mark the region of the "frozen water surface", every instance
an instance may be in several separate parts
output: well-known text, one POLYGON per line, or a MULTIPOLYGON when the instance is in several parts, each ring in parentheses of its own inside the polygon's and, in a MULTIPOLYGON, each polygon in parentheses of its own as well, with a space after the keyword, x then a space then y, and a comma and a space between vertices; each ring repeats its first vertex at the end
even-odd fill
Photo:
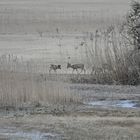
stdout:
POLYGON ((59 140, 60 136, 59 138, 58 134, 46 133, 38 131, 33 130, 30 132, 24 131, 20 130, 22 131, 15 129, 17 128, 11 128, 7 127, 9 128, 0 129, 0 138, 2 138, 8 140, 52 140, 54 139, 59 140))
POLYGON ((93 101, 88 103, 89 105, 103 107, 103 108, 106 107, 104 108, 109 107, 114 107, 129 108, 140 108, 140 102, 131 100, 110 100, 112 101, 108 100, 104 100, 102 101, 93 101))

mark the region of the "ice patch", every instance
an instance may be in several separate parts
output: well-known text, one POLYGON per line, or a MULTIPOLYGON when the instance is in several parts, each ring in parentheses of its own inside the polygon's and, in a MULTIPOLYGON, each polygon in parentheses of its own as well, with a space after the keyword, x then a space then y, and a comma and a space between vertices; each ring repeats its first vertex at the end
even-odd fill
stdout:
POLYGON ((19 140, 26 140, 24 139, 29 140, 49 140, 56 139, 56 137, 60 137, 56 134, 48 133, 41 133, 43 132, 32 130, 34 131, 28 132, 20 131, 16 129, 10 128, 6 128, 4 129, 0 129, 0 137, 5 138, 9 140, 14 140, 19 139, 17 140, 21 139, 19 140))
POLYGON ((109 100, 106 100, 102 101, 93 101, 88 103, 88 105, 97 106, 104 107, 102 108, 106 107, 104 108, 109 107, 115 107, 130 108, 140 108, 140 103, 137 102, 139 101, 125 100, 113 100, 109 101, 111 100, 107 101, 109 100))

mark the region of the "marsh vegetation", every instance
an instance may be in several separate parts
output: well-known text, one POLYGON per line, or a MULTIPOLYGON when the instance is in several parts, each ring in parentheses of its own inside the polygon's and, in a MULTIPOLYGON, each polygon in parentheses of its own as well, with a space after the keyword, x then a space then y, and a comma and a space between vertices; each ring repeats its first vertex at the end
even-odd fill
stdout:
POLYGON ((132 2, 129 9, 130 3, 124 0, 115 1, 115 0, 86 1, 80 0, 63 2, 63 0, 55 1, 19 0, 7 1, 1 0, 0 3, 0 139, 6 139, 11 140, 20 139, 35 140, 52 139, 77 140, 136 140, 140 139, 140 85, 140 51, 139 47, 140 39, 139 23, 140 15, 140 6, 139 2, 132 2))

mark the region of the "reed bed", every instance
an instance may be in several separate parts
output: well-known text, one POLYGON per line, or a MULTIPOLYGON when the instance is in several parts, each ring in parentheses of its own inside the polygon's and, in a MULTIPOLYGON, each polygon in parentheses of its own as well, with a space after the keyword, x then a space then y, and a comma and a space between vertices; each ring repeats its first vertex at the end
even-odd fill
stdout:
POLYGON ((140 56, 140 52, 134 50, 134 46, 130 45, 128 40, 127 37, 126 31, 122 25, 113 25, 106 28, 108 29, 102 30, 97 30, 94 32, 89 33, 87 37, 83 38, 81 45, 84 45, 85 47, 86 58, 87 66, 90 67, 92 66, 92 71, 91 75, 88 79, 81 77, 80 81, 78 78, 79 83, 81 81, 91 81, 91 83, 112 84, 126 84, 135 85, 139 84, 140 80, 140 56))
POLYGON ((53 105, 61 105, 74 104, 79 102, 80 100, 79 96, 72 93, 69 86, 58 80, 54 81, 49 80, 47 77, 48 77, 46 73, 43 73, 43 74, 39 72, 40 67, 34 63, 24 61, 13 55, 2 55, 0 59, 0 106, 3 107, 7 106, 11 107, 21 107, 25 105, 26 104, 30 104, 34 103, 38 104, 53 105))

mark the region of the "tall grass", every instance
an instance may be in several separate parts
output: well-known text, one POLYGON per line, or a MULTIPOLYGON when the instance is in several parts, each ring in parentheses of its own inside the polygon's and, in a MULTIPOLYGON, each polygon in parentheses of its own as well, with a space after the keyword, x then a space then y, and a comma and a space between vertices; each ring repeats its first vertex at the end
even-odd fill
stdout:
POLYGON ((25 104, 36 103, 41 103, 51 105, 49 104, 54 105, 59 104, 64 105, 72 103, 78 103, 80 98, 77 96, 71 93, 70 90, 69 86, 60 81, 50 81, 47 74, 40 74, 39 71, 40 67, 34 63, 28 62, 26 62, 12 55, 2 55, 0 59, 0 106, 2 107, 6 106, 21 107, 25 104))

